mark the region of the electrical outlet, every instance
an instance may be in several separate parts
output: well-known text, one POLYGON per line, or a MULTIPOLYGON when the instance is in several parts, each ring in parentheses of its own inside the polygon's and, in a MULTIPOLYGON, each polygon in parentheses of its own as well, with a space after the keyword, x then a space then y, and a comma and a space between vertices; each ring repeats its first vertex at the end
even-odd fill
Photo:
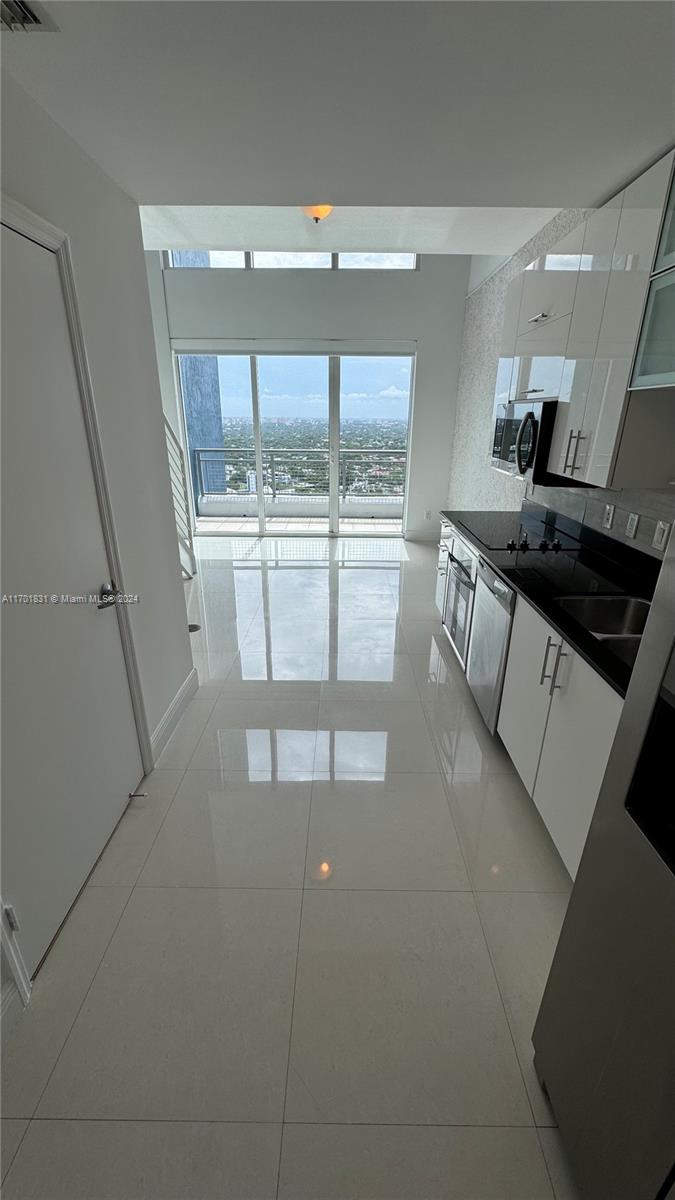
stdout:
POLYGON ((656 528, 652 542, 652 546, 658 550, 664 550, 666 546, 670 529, 670 524, 660 520, 657 523, 656 528))
POLYGON ((615 510, 615 505, 611 504, 606 504, 605 506, 602 524, 603 528, 609 530, 612 528, 615 510))
POLYGON ((432 516, 432 514, 431 510, 425 510, 425 511, 424 515, 426 520, 431 520, 432 516))
POLYGON ((639 513, 630 513, 626 525, 625 533, 628 538, 633 539, 636 537, 637 530, 639 522, 639 513))

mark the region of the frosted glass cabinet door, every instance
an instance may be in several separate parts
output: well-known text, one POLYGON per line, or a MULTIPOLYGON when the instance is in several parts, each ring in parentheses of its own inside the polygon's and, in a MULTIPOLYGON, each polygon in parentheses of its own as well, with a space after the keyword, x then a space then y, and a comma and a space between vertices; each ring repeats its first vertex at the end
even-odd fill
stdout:
POLYGON ((675 386, 675 269, 653 279, 650 285, 641 335, 631 384, 632 388, 675 386))

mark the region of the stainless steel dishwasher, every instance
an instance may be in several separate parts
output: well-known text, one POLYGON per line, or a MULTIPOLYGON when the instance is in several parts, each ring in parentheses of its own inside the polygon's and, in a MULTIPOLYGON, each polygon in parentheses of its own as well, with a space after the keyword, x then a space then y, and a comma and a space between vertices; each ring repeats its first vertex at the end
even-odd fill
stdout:
POLYGON ((467 679, 479 709, 490 732, 495 733, 502 691, 515 598, 515 593, 498 576, 483 559, 479 558, 474 597, 473 620, 467 667, 467 679))

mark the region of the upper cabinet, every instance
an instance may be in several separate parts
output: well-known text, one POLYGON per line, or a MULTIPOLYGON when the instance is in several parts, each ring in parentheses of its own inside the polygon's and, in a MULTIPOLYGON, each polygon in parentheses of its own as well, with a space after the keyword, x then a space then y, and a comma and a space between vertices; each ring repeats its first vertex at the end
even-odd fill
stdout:
MULTIPOLYGON (((584 227, 580 267, 569 325, 549 470, 572 480, 602 486, 639 486, 661 486, 674 476, 675 464, 664 452, 663 437, 669 440, 675 428, 675 397, 672 404, 673 424, 663 427, 664 404, 643 405, 638 417, 627 423, 627 409, 633 402, 628 390, 631 368, 657 246, 673 160, 671 152, 590 218, 584 227), (625 431, 640 427, 640 461, 633 455, 625 431), (643 453, 652 440, 655 444, 654 453, 643 453)), ((641 386, 675 382, 675 324, 673 320, 674 289, 655 286, 647 311, 648 319, 637 362, 641 386)))
POLYGON ((578 436, 583 427, 596 350, 600 334, 623 201, 623 193, 591 215, 583 227, 583 239, 580 266, 563 367, 559 395, 559 404, 549 458, 549 469, 556 474, 574 476, 583 445, 578 436))
POLYGON ((654 278, 650 283, 644 319, 631 384, 632 388, 675 386, 675 269, 654 278))
POLYGON ((548 251, 529 265, 523 273, 523 288, 518 327, 518 336, 541 332, 546 327, 571 313, 574 303, 577 280, 580 265, 583 231, 579 229, 573 231, 548 251))
POLYGON ((671 184, 670 192, 664 215, 660 240, 653 271, 658 272, 675 267, 675 177, 671 184))

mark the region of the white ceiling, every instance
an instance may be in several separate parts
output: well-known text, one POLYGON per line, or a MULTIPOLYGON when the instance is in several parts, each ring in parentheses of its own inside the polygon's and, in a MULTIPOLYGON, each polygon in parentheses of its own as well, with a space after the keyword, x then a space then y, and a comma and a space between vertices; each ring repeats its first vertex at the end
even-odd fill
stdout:
POLYGON ((182 205, 296 205, 327 200, 339 206, 550 208, 594 205, 621 187, 675 140, 675 104, 673 82, 675 7, 672 2, 467 2, 295 3, 263 0, 259 3, 134 1, 130 3, 60 0, 45 5, 61 29, 57 34, 2 34, 3 59, 8 70, 138 203, 182 205))
POLYGON ((224 206, 172 207, 140 206, 144 244, 149 250, 197 248, 239 250, 415 251, 420 253, 509 255, 515 251, 556 214, 554 209, 507 209, 391 208, 339 207, 317 225, 297 207, 247 206, 224 206))

